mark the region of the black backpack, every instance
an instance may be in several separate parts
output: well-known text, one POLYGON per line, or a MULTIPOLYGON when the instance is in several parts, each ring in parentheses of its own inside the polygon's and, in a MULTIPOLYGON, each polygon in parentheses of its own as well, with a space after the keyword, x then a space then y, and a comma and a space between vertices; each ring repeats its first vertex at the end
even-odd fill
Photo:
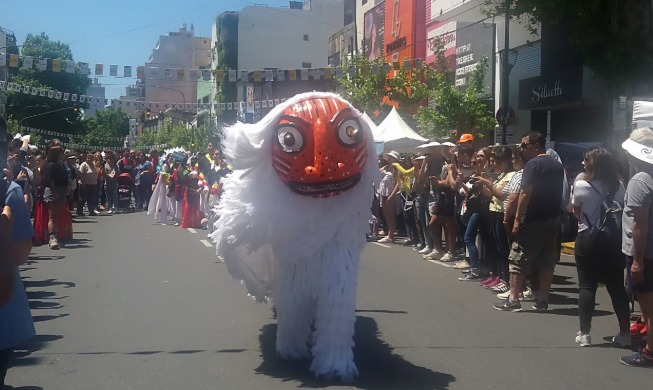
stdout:
MULTIPOLYGON (((622 233, 622 222, 623 206, 618 202, 614 200, 614 193, 608 192, 600 207, 600 211, 598 219, 592 224, 586 214, 585 215, 589 225, 588 229, 591 240, 598 245, 606 245, 610 248, 621 249, 622 233)), ((604 196, 595 186, 588 182, 588 183, 600 196, 604 196)))

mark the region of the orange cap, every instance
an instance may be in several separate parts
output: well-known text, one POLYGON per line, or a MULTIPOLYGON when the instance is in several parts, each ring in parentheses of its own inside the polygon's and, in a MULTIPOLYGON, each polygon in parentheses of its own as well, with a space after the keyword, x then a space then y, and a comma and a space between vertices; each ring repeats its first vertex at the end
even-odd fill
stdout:
POLYGON ((473 142, 474 140, 474 138, 472 134, 466 133, 464 134, 462 134, 458 142, 456 143, 462 143, 473 142))

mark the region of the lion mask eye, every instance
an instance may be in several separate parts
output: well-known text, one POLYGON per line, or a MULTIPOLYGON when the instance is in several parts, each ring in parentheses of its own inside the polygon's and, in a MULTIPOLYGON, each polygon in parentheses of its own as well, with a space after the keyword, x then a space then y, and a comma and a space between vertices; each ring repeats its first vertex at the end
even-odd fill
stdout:
POLYGON ((297 152, 301 150, 304 146, 304 137, 301 131, 297 128, 293 126, 287 125, 281 125, 277 130, 277 136, 278 142, 281 148, 284 152, 291 153, 297 152))
POLYGON ((362 130, 360 124, 357 120, 353 119, 347 119, 340 124, 338 128, 338 133, 337 133, 339 141, 345 145, 349 146, 357 144, 361 140, 362 136, 362 130))

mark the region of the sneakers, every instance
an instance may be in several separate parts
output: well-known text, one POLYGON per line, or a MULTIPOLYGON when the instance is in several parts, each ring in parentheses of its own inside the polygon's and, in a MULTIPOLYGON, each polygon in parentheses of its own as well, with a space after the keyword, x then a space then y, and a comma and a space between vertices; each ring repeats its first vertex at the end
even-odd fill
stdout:
POLYGON ((622 364, 629 366, 638 367, 653 368, 653 353, 650 351, 648 351, 645 346, 641 351, 635 354, 627 356, 622 356, 620 360, 622 364))
POLYGON ((476 281, 480 279, 480 275, 476 272, 474 271, 470 271, 472 272, 467 273, 457 279, 460 281, 476 281))
POLYGON ((59 249, 59 244, 57 239, 56 236, 52 235, 51 234, 49 241, 49 245, 50 249, 57 250, 59 249))
POLYGON ((523 299, 526 300, 530 301, 534 300, 534 299, 531 287, 528 287, 523 293, 523 299))
MULTIPOLYGON (((510 290, 503 292, 497 294, 497 298, 503 300, 508 299, 510 295, 510 290)), ((522 300, 524 299, 524 294, 522 293, 521 292, 518 296, 519 299, 522 300)))
POLYGON ((418 253, 422 255, 426 255, 432 252, 434 250, 426 245, 424 248, 418 251, 418 253))
POLYGON ((620 333, 618 334, 612 338, 612 342, 619 345, 621 347, 630 347, 632 343, 631 336, 629 333, 620 333))
POLYGON ((504 300, 504 301, 494 304, 493 307, 495 310, 509 312, 520 312, 522 311, 522 307, 519 300, 512 302, 511 303, 509 299, 504 300))
POLYGON ((646 338, 647 332, 647 327, 646 323, 642 322, 641 315, 636 321, 630 328, 630 334, 633 339, 638 340, 642 340, 646 338))
POLYGON ((532 308, 537 312, 546 312, 548 309, 548 302, 536 300, 533 305, 532 308))
POLYGON ((394 243, 394 240, 386 236, 386 237, 383 238, 376 242, 381 243, 394 243))
POLYGON ((454 257, 452 253, 450 252, 446 252, 440 259, 440 261, 445 262, 450 262, 454 260, 454 257))
POLYGON ((495 277, 491 282, 484 285, 485 288, 488 289, 494 288, 502 282, 498 277, 495 277))
POLYGON ((575 340, 576 344, 577 343, 582 347, 592 346, 591 345, 591 337, 589 333, 587 334, 582 334, 581 331, 578 331, 575 340))
POLYGON ((467 260, 463 260, 454 264, 453 268, 458 269, 465 269, 470 268, 470 265, 467 260))
POLYGON ((109 209, 107 212, 107 214, 113 214, 113 210, 109 209))
POLYGON ((500 281, 495 287, 491 288, 491 291, 494 293, 502 293, 509 292, 510 288, 509 287, 504 281, 500 281))
POLYGON ((481 285, 485 286, 487 284, 492 283, 495 279, 495 277, 491 275, 485 279, 480 282, 481 285))
POLYGON ((419 253, 421 251, 427 247, 423 244, 417 244, 417 245, 413 247, 413 251, 415 251, 419 253))
POLYGON ((423 256, 424 259, 427 260, 439 260, 443 255, 441 252, 435 249, 428 254, 423 256))

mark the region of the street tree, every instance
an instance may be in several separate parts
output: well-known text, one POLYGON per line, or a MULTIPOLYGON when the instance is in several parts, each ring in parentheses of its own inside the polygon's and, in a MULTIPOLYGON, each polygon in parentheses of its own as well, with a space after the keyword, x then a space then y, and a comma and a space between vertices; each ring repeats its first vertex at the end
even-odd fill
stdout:
POLYGON ((172 147, 182 147, 188 151, 203 151, 209 140, 208 133, 209 129, 205 126, 194 126, 176 122, 173 123, 172 119, 166 118, 156 131, 144 129, 142 134, 136 139, 136 146, 160 145, 160 144, 172 147))
POLYGON ((384 110, 384 100, 387 95, 388 84, 386 75, 382 68, 383 64, 383 59, 371 61, 362 56, 358 55, 344 61, 343 65, 347 73, 345 77, 337 78, 338 83, 344 97, 356 108, 372 117, 384 110), (353 69, 350 73, 348 69, 353 69), (372 69, 378 69, 378 72, 372 69))
POLYGON ((94 116, 87 120, 83 120, 83 126, 85 130, 85 134, 84 141, 86 145, 99 146, 103 145, 108 146, 121 146, 124 138, 129 134, 129 122, 130 116, 119 108, 111 107, 105 110, 97 111, 94 116), (121 141, 114 141, 108 142, 107 137, 115 138, 120 137, 121 141))
POLYGON ((491 16, 505 15, 507 9, 511 17, 518 17, 532 33, 538 33, 542 24, 568 26, 571 34, 571 43, 582 58, 586 66, 595 72, 597 76, 607 84, 613 97, 622 94, 630 95, 647 94, 653 89, 653 11, 653 1, 647 0, 485 0, 486 13, 491 16))
POLYGON ((488 59, 484 57, 479 60, 477 68, 470 77, 470 81, 465 90, 450 83, 439 88, 431 90, 430 100, 435 104, 420 107, 416 116, 418 127, 425 136, 440 138, 449 136, 451 130, 455 130, 459 133, 470 133, 480 138, 488 134, 496 126, 496 121, 492 113, 492 108, 488 104, 489 98, 482 94, 484 88, 483 83, 487 69, 488 59))
POLYGON ((419 67, 413 62, 410 69, 406 69, 403 63, 399 64, 387 74, 383 67, 383 59, 372 62, 357 55, 344 64, 346 68, 353 66, 346 76, 337 80, 343 90, 342 94, 359 110, 368 112, 373 119, 375 114, 389 112, 393 105, 397 105, 400 115, 410 124, 414 125, 423 136, 441 138, 449 135, 451 130, 456 129, 482 136, 492 129, 496 123, 492 114, 492 110, 486 103, 488 99, 482 95, 487 59, 481 60, 469 86, 463 87, 455 87, 453 73, 448 60, 444 54, 444 42, 440 37, 434 37, 430 45, 434 48, 435 58, 432 62, 419 67), (376 72, 376 66, 381 70, 376 72))
MULTIPOLYGON (((30 69, 23 67, 24 62, 21 63, 17 74, 12 77, 13 82, 32 87, 50 89, 80 95, 84 94, 90 83, 89 77, 81 74, 78 69, 73 73, 52 71, 52 59, 73 60, 73 55, 68 44, 51 40, 44 32, 39 35, 28 34, 22 47, 22 61, 25 56, 30 56, 36 59, 48 58, 48 69, 43 71, 34 68, 30 69)), ((68 133, 78 133, 82 130, 80 113, 72 110, 73 103, 60 101, 45 96, 33 95, 15 91, 8 92, 7 112, 9 116, 19 121, 24 119, 22 126, 38 128, 68 133), (27 117, 55 110, 69 106, 71 110, 64 110, 31 118, 27 117)), ((84 108, 83 104, 79 107, 84 108)))

